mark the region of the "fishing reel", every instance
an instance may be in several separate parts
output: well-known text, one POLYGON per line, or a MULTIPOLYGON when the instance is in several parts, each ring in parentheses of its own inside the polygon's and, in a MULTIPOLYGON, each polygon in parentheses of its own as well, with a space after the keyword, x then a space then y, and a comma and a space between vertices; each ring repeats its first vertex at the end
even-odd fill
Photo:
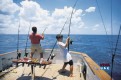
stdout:
POLYGON ((52 61, 55 56, 55 54, 52 54, 50 59, 51 59, 52 61))
POLYGON ((69 42, 72 46, 72 44, 73 40, 71 38, 69 42))
POLYGON ((17 54, 17 58, 18 60, 21 56, 21 53, 19 51, 17 54))
POLYGON ((29 53, 27 51, 24 56, 27 57, 29 53))

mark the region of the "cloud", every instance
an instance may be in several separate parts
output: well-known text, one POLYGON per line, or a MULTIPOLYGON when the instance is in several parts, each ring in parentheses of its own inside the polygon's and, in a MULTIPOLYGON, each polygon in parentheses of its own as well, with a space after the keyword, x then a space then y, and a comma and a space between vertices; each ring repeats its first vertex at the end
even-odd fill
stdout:
POLYGON ((99 27, 99 24, 97 24, 93 27, 97 27, 95 28, 99 27))
POLYGON ((48 17, 49 13, 48 11, 41 8, 39 4, 33 1, 23 1, 19 4, 21 4, 20 13, 19 12, 20 17, 28 21, 33 21, 42 20, 48 17))
MULTIPOLYGON (((21 10, 17 13, 15 13, 18 9, 17 10, 13 9, 14 10, 10 15, 0 14, 0 22, 3 22, 0 24, 3 28, 4 27, 0 33, 15 34, 17 34, 18 27, 19 23, 19 19, 20 19, 20 34, 27 34, 29 29, 30 23, 31 21, 31 27, 33 26, 37 26, 38 30, 38 33, 42 33, 42 32, 46 26, 47 27, 48 27, 46 31, 47 34, 55 34, 60 33, 60 31, 62 27, 67 19, 68 18, 70 19, 70 16, 73 8, 72 7, 68 7, 66 6, 63 8, 54 8, 56 9, 50 12, 51 11, 43 9, 41 6, 41 5, 34 1, 23 1, 19 3, 21 4, 20 8, 15 2, 14 5, 17 5, 20 9, 21 10), (19 18, 17 16, 16 18, 16 14, 18 16, 19 14, 19 18)), ((83 28, 85 24, 84 23, 82 19, 83 11, 82 9, 75 9, 74 12, 72 19, 71 28, 71 33, 75 34, 76 33, 80 33, 80 32, 79 28, 83 28)), ((63 33, 67 34, 68 32, 68 31, 69 21, 70 21, 69 19, 63 31, 63 33)), ((8 3, 6 2, 5 2, 6 4, 8 3)), ((2 7, 4 8, 3 5, 2 7)), ((15 6, 14 8, 16 8, 15 6)))
POLYGON ((5 13, 12 14, 19 10, 19 6, 15 3, 14 4, 13 0, 0 0, 0 11, 5 13))
POLYGON ((88 12, 95 12, 96 7, 89 7, 89 8, 84 11, 88 12))
POLYGON ((100 25, 99 24, 95 24, 97 25, 93 25, 95 26, 91 29, 94 31, 98 30, 98 29, 100 25))

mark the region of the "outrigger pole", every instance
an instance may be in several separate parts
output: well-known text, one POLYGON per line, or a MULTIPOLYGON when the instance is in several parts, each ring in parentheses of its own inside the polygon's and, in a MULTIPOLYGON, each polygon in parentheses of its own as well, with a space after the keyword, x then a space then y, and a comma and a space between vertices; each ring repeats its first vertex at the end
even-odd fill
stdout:
POLYGON ((17 48, 17 58, 18 60, 21 56, 21 53, 19 51, 19 34, 20 30, 19 32, 20 26, 20 19, 19 17, 19 21, 18 30, 18 35, 17 48))
POLYGON ((114 52, 112 55, 112 61, 111 74, 111 80, 113 80, 113 70, 114 60, 116 53, 119 40, 120 36, 121 28, 121 24, 120 27, 117 39, 115 47, 114 52))

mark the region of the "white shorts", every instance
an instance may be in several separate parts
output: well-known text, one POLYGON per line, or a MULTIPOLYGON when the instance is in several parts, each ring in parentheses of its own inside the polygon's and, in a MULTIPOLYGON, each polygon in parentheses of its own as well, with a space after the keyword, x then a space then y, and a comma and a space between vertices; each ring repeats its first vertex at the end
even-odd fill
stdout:
POLYGON ((33 54, 36 50, 38 53, 42 53, 43 52, 41 47, 40 44, 32 44, 31 47, 31 51, 33 54))

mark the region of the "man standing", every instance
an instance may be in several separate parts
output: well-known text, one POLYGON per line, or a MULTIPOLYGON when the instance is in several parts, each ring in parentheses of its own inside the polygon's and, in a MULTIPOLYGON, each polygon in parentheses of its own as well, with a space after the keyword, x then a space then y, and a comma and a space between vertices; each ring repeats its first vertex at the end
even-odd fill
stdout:
POLYGON ((37 34, 37 28, 36 27, 32 27, 33 34, 32 32, 29 37, 31 41, 31 51, 30 58, 32 58, 34 53, 35 53, 36 50, 40 55, 40 63, 44 62, 43 61, 43 52, 40 44, 40 40, 43 40, 44 38, 44 34, 40 35, 41 34, 37 34))
POLYGON ((66 43, 61 42, 63 41, 63 35, 58 34, 56 37, 57 41, 58 41, 57 44, 60 50, 61 54, 63 54, 64 60, 64 64, 62 68, 61 72, 64 72, 64 70, 68 63, 70 66, 70 77, 73 77, 73 61, 71 56, 68 50, 67 49, 68 44, 70 39, 69 36, 66 40, 66 43))

